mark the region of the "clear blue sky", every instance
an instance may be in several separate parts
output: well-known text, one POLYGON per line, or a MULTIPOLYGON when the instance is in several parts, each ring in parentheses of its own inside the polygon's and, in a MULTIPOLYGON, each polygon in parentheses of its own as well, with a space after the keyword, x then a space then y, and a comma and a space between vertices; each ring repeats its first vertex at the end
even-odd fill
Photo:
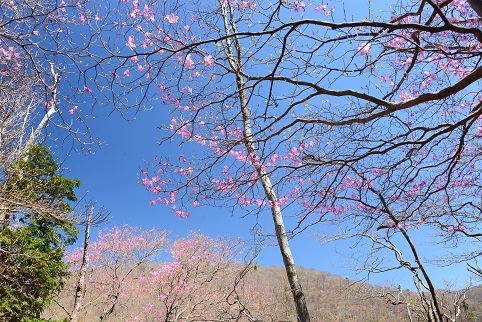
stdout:
MULTIPOLYGON (((111 114, 108 106, 106 110, 96 109, 95 118, 87 119, 93 135, 105 144, 93 154, 87 155, 75 154, 66 159, 62 166, 68 170, 66 176, 81 179, 83 183, 78 193, 79 197, 87 194, 86 198, 96 200, 98 207, 105 206, 111 213, 112 219, 104 225, 109 226, 126 224, 171 231, 173 236, 185 236, 191 230, 198 230, 211 236, 219 236, 240 237, 247 241, 248 245, 252 243, 251 230, 255 223, 255 219, 249 216, 241 218, 244 213, 240 212, 233 215, 226 209, 219 208, 201 207, 192 211, 190 219, 181 219, 172 214, 166 206, 150 206, 149 201, 154 197, 139 184, 139 172, 146 162, 152 162, 154 154, 165 155, 177 155, 175 145, 168 147, 164 145, 162 149, 156 144, 163 135, 157 127, 170 121, 162 106, 155 106, 152 110, 138 113, 136 119, 128 123, 116 112, 111 114)), ((305 232, 294 239, 291 246, 297 265, 329 272, 355 279, 365 277, 364 273, 357 275, 353 272, 357 264, 350 260, 348 255, 355 251, 348 246, 352 243, 344 242, 322 245, 313 234, 322 230, 321 226, 305 232)), ((433 268, 431 272, 439 288, 444 286, 444 280, 455 282, 459 287, 469 283, 465 265, 448 269, 433 268)), ((370 275, 370 282, 381 284, 386 280, 392 280, 394 285, 401 284, 406 288, 412 288, 411 276, 401 270, 390 275, 370 275)), ((264 249, 257 260, 260 264, 282 266, 282 260, 276 247, 272 246, 264 249)), ((260 220, 263 228, 268 234, 273 231, 269 212, 260 220)), ((424 248, 431 255, 437 253, 436 249, 429 246, 424 248)), ((61 152, 55 154, 62 160, 61 152)), ((419 241, 423 244, 423 232, 419 241)), ((362 5, 366 12, 366 2, 362 5)))

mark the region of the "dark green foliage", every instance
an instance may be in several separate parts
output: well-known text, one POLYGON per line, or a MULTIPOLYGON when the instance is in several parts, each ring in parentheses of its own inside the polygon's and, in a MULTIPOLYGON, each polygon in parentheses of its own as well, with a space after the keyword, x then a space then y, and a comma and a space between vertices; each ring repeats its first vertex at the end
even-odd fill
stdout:
POLYGON ((9 316, 9 321, 30 321, 25 319, 32 317, 37 317, 50 302, 55 292, 60 289, 63 284, 63 279, 68 276, 68 268, 62 260, 66 243, 74 240, 75 234, 73 227, 67 227, 69 231, 67 239, 57 233, 59 229, 55 224, 39 220, 33 220, 29 225, 16 229, 7 228, 0 231, 0 243, 4 253, 1 257, 3 262, 0 268, 0 312, 5 316, 9 316))
POLYGON ((80 185, 80 181, 66 178, 57 174, 58 166, 49 151, 44 146, 33 146, 26 153, 22 159, 5 171, 6 175, 1 188, 3 194, 2 203, 3 208, 9 210, 5 215, 5 222, 0 231, 0 321, 25 322, 47 321, 40 319, 40 314, 52 300, 57 292, 61 289, 68 274, 68 267, 63 261, 66 247, 76 241, 77 229, 73 224, 59 215, 68 213, 71 209, 68 201, 76 201, 74 189, 80 185), (5 196, 16 196, 15 205, 5 196), (27 206, 18 205, 19 200, 27 206))
POLYGON ((71 210, 70 205, 64 200, 73 201, 77 200, 74 189, 80 186, 81 181, 76 179, 71 179, 63 177, 57 174, 59 168, 52 156, 45 146, 33 146, 28 149, 23 158, 14 164, 7 171, 8 178, 5 182, 7 191, 13 190, 19 192, 27 201, 40 203, 44 205, 46 204, 53 208, 66 212, 71 210))

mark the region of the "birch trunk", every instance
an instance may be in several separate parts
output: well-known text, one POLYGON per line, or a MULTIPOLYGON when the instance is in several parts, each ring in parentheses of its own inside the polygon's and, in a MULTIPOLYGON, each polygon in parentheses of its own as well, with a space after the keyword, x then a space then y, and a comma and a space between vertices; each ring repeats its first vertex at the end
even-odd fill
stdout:
POLYGON ((253 165, 258 175, 259 180, 262 185, 266 197, 272 206, 271 212, 278 244, 283 261, 292 294, 296 309, 298 321, 303 322, 311 321, 305 297, 298 276, 294 260, 291 252, 282 214, 275 191, 269 176, 265 171, 254 142, 254 138, 252 132, 251 113, 248 103, 244 80, 241 72, 242 64, 241 46, 238 37, 232 34, 238 33, 235 21, 234 21, 229 3, 220 1, 226 35, 232 35, 232 37, 227 37, 225 41, 225 51, 227 55, 230 66, 236 75, 236 82, 239 95, 240 105, 243 121, 243 137, 248 154, 253 165))

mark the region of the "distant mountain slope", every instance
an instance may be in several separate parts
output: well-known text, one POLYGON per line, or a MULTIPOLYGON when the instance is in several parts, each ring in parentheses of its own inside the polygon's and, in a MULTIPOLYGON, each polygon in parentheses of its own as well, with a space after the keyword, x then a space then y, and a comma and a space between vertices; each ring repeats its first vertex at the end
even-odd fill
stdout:
MULTIPOLYGON (((388 304, 385 295, 396 290, 352 281, 343 277, 310 269, 299 268, 299 273, 307 299, 313 322, 387 322, 408 321, 407 305, 394 305, 388 304)), ((294 308, 284 270, 280 267, 261 267, 257 266, 235 287, 240 294, 249 292, 250 296, 245 303, 246 307, 250 314, 260 322, 289 321, 296 321, 294 308)), ((114 313, 107 321, 126 321, 144 306, 156 300, 155 295, 151 298, 141 298, 135 294, 125 293, 114 313)), ((468 293, 468 300, 462 306, 460 318, 456 321, 469 322, 482 321, 482 286, 478 286, 471 289, 468 293)), ((100 306, 102 299, 100 290, 92 290, 88 291, 87 300, 88 306, 83 312, 83 318, 81 322, 89 322, 98 321, 100 306)), ((419 317, 415 314, 417 294, 404 291, 400 298, 411 303, 413 321, 424 321, 423 317, 419 317)), ((58 305, 53 305, 44 316, 61 320, 67 316, 58 305)), ((60 295, 60 302, 68 309, 72 298, 72 289, 65 289, 60 295)), ((160 264, 148 264, 137 274, 146 276, 160 264)), ((455 293, 444 292, 445 305, 449 304, 455 293)), ((234 286, 234 274, 233 279, 223 281, 234 286)), ((240 321, 251 321, 245 316, 240 321)))

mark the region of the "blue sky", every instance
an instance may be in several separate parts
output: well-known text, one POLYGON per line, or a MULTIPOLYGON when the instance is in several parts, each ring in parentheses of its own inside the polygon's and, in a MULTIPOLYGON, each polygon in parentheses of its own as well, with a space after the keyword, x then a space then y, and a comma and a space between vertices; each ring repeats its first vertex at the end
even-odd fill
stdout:
MULTIPOLYGON (((202 207, 191 210, 191 218, 186 219, 177 218, 166 206, 151 206, 149 202, 153 196, 139 182, 140 169, 144 167, 146 162, 151 162, 155 154, 166 156, 176 156, 178 147, 174 144, 160 148, 157 143, 164 134, 157 127, 170 122, 170 118, 166 111, 166 106, 151 106, 152 110, 139 112, 134 120, 127 122, 116 112, 111 113, 111 105, 95 109, 95 117, 87 119, 93 136, 103 143, 92 155, 73 154, 64 161, 62 166, 67 169, 66 175, 84 181, 77 196, 96 200, 98 207, 105 206, 111 213, 111 220, 105 226, 121 225, 126 224, 171 231, 173 236, 186 236, 189 231, 194 230, 213 236, 228 236, 233 238, 242 237, 250 246, 254 243, 251 231, 256 222, 252 216, 243 217, 244 213, 240 210, 234 214, 223 208, 202 207)), ((326 271, 355 279, 365 277, 364 273, 357 275, 354 271, 356 264, 349 256, 358 250, 350 248, 351 243, 344 241, 323 245, 319 242, 315 235, 318 231, 333 232, 320 225, 313 228, 296 237, 291 243, 296 265, 326 271)), ((465 265, 446 269, 432 268, 431 272, 438 287, 444 287, 444 280, 452 281, 459 287, 469 283, 465 265)), ((391 274, 370 276, 371 283, 383 284, 385 280, 392 280, 394 285, 402 284, 406 288, 412 288, 411 276, 400 270, 391 274)), ((260 264, 282 266, 282 259, 276 246, 269 246, 262 251, 257 260, 260 264)), ((267 212, 261 215, 260 224, 266 233, 272 233, 271 215, 267 212)), ((437 254, 437 249, 423 243, 424 232, 421 232, 418 241, 429 255, 437 254)), ((363 2, 362 16, 366 11, 366 2, 363 2)), ((63 161, 61 152, 55 155, 63 161)), ((362 247, 365 251, 370 249, 362 247)))

